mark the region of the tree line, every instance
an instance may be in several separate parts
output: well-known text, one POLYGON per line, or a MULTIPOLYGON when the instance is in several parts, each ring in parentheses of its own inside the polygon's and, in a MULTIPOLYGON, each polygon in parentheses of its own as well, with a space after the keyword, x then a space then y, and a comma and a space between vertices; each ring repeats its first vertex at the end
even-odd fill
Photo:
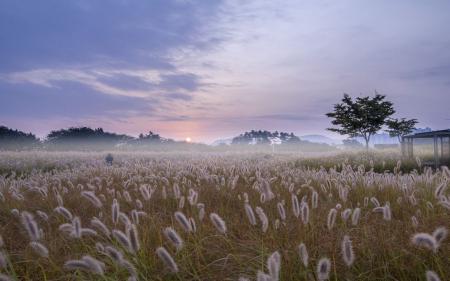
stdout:
POLYGON ((88 127, 71 127, 67 129, 53 130, 42 140, 38 138, 32 133, 27 133, 14 129, 9 128, 5 126, 0 126, 0 149, 5 150, 21 150, 41 148, 56 149, 79 149, 106 148, 110 148, 125 145, 145 146, 151 144, 171 144, 176 143, 174 140, 161 137, 160 135, 156 134, 151 131, 147 134, 141 134, 136 138, 123 134, 118 134, 104 131, 102 128, 93 129, 88 127))

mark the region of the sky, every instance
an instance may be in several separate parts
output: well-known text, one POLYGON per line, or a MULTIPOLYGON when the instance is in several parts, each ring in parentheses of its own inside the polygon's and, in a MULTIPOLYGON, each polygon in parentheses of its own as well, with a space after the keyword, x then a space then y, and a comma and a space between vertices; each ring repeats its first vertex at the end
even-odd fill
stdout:
POLYGON ((299 135, 320 134, 337 137, 326 130, 331 121, 325 116, 346 92, 351 96, 372 95, 377 91, 395 104, 395 117, 418 118, 420 127, 450 128, 450 1, 393 0, 345 0, 341 1, 301 0, 118 0, 114 1, 84 0, 63 1, 59 0, 28 1, 2 0, 0 4, 0 124, 44 136, 52 130, 74 126, 102 127, 106 130, 133 135, 152 131, 166 137, 204 142, 235 136, 252 128, 293 132, 299 135))

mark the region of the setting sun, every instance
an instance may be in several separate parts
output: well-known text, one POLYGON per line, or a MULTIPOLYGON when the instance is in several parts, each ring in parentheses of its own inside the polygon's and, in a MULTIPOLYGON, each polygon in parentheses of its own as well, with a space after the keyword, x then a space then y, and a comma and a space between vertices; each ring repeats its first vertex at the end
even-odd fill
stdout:
POLYGON ((190 137, 186 137, 185 141, 187 142, 191 142, 191 138, 190 137))

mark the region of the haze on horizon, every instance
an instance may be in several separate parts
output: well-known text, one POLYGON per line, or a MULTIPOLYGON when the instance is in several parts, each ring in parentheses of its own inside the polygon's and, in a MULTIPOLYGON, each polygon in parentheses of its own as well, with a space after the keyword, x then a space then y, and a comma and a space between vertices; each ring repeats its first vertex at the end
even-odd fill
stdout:
POLYGON ((257 1, 203 1, 197 0, 113 1, 106 5, 98 1, 83 0, 67 1, 22 1, 6 0, 0 2, 0 124, 43 135, 54 129, 76 126, 102 127, 106 130, 134 135, 151 130, 167 137, 207 142, 220 138, 234 136, 251 129, 279 130, 299 134, 332 134, 325 130, 331 124, 324 114, 347 93, 351 95, 372 95, 376 90, 394 102, 398 117, 418 118, 418 127, 450 128, 450 32, 450 1, 386 1, 257 1))

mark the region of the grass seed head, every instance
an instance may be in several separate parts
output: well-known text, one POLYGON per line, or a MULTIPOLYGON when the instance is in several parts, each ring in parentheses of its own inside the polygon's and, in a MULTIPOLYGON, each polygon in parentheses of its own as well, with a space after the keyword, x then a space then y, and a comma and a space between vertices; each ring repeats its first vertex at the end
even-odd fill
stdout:
POLYGON ((213 224, 218 231, 223 234, 224 234, 227 232, 227 228, 225 222, 219 215, 215 213, 211 213, 210 215, 210 219, 213 224))
POLYGON ((160 247, 156 249, 156 253, 158 257, 162 260, 165 265, 165 266, 169 268, 171 272, 175 273, 179 271, 178 267, 176 263, 172 257, 167 250, 163 247, 160 247))

